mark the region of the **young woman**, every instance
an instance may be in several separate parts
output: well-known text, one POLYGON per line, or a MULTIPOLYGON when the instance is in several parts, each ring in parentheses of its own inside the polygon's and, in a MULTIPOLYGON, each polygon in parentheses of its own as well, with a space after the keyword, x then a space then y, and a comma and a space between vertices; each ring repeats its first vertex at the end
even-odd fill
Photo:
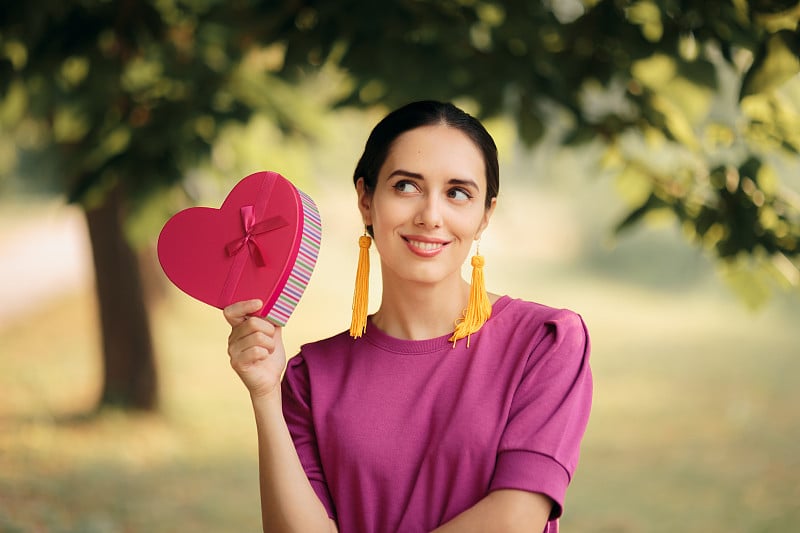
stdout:
POLYGON ((495 143, 479 121, 450 104, 426 101, 409 104, 387 115, 372 131, 354 175, 360 213, 380 257, 383 300, 364 326, 306 346, 287 363, 279 327, 249 315, 262 308, 259 300, 235 303, 223 312, 232 329, 227 346, 232 365, 250 392, 257 422, 263 526, 265 531, 420 532, 521 531, 556 532, 565 492, 576 466, 590 410, 592 392, 588 334, 578 314, 504 296, 490 295, 461 279, 461 266, 489 223, 497 202, 499 171, 495 143), (465 310, 484 297, 489 319, 465 320, 465 310))

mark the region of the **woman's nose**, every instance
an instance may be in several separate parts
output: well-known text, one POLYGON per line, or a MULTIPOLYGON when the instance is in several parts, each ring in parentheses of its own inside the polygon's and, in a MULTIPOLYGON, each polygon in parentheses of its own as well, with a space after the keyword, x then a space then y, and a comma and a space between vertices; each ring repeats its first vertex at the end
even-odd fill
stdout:
POLYGON ((439 199, 434 195, 427 195, 424 199, 420 206, 415 222, 417 225, 426 227, 435 228, 440 227, 442 223, 442 213, 439 199))

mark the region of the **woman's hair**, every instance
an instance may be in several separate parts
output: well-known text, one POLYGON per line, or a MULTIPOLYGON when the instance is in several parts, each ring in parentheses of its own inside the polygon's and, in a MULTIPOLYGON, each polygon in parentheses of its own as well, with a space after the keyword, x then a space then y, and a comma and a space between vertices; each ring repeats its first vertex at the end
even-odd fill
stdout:
POLYGON ((366 143, 364 151, 355 169, 353 180, 355 185, 359 178, 364 178, 365 188, 368 192, 374 191, 380 169, 387 157, 393 143, 401 134, 419 127, 441 124, 458 129, 470 138, 481 152, 484 160, 487 186, 485 205, 487 209, 491 206, 491 200, 497 196, 499 191, 499 168, 497 150, 494 140, 482 124, 478 120, 452 104, 435 101, 417 101, 396 109, 383 118, 373 129, 366 143))

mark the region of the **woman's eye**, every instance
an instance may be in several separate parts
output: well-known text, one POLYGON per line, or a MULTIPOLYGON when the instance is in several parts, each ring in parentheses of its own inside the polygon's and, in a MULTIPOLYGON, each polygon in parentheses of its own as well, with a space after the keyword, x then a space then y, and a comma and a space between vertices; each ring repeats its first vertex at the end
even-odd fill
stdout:
POLYGON ((408 181, 400 181, 393 186, 398 191, 404 193, 411 193, 417 190, 414 184, 408 181))
POLYGON ((452 189, 448 192, 448 196, 454 199, 463 201, 465 200, 469 200, 471 197, 469 193, 462 189, 456 188, 457 189, 452 189))

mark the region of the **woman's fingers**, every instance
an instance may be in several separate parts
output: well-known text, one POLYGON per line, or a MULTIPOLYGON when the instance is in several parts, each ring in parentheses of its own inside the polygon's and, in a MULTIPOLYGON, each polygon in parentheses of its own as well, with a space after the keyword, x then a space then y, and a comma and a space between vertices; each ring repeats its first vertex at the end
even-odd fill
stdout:
MULTIPOLYGON (((253 347, 259 347, 264 349, 268 354, 274 350, 276 342, 274 336, 274 327, 271 328, 273 332, 267 332, 270 328, 261 326, 263 328, 253 327, 248 328, 244 325, 236 330, 231 336, 229 340, 229 354, 232 357, 253 347)), ((261 319, 250 319, 254 322, 261 319)))
POLYGON ((224 309, 223 314, 228 323, 233 327, 238 325, 247 320, 250 314, 257 312, 263 307, 263 302, 258 299, 252 299, 234 303, 224 309))
POLYGON ((264 347, 258 345, 254 345, 244 349, 231 356, 231 365, 235 367, 241 366, 244 367, 254 364, 267 358, 271 352, 264 347))
POLYGON ((281 338, 281 328, 262 318, 251 315, 260 310, 263 304, 258 300, 248 300, 230 305, 223 310, 224 315, 231 327, 231 332, 228 338, 228 351, 230 363, 252 394, 269 394, 279 385, 281 373, 286 362, 284 349, 281 338))
POLYGON ((251 316, 246 316, 235 325, 232 325, 231 332, 229 336, 229 344, 237 340, 244 338, 257 332, 261 332, 265 335, 270 337, 274 336, 276 328, 273 324, 262 318, 251 316))
POLYGON ((254 358, 249 354, 255 354, 262 358, 274 352, 276 348, 281 342, 281 328, 264 319, 252 316, 243 320, 237 325, 233 327, 228 340, 228 353, 232 359, 254 358))

